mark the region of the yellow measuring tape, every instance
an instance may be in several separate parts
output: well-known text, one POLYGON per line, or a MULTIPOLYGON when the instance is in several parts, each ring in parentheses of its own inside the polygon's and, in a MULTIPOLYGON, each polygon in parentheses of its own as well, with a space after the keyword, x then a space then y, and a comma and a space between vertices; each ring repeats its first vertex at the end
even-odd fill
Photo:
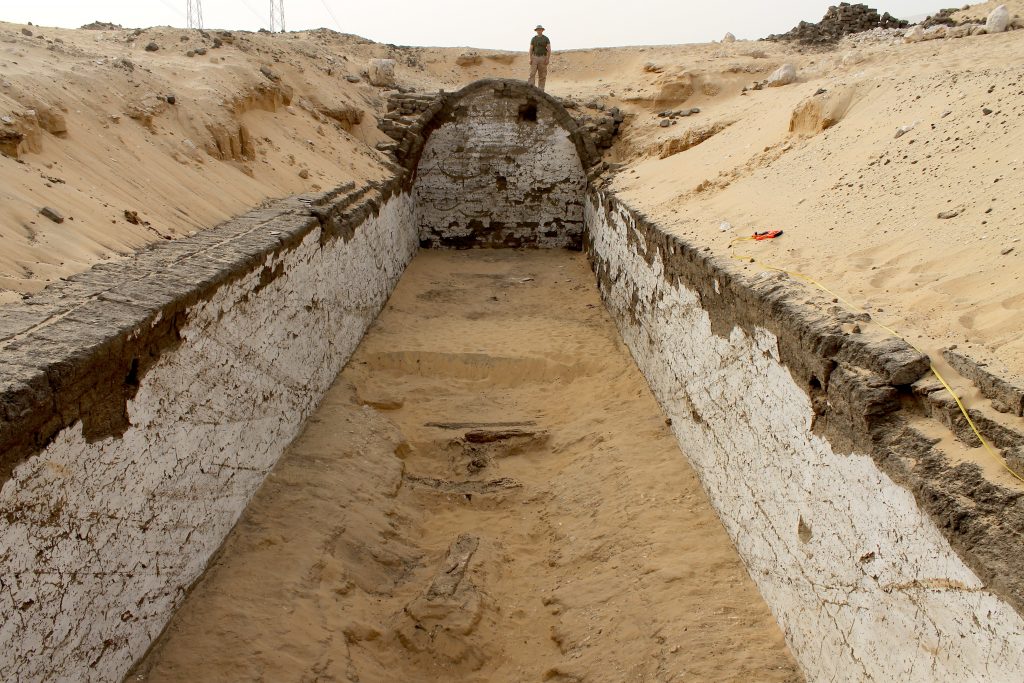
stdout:
MULTIPOLYGON (((934 364, 930 362, 930 370, 953 399, 972 430, 990 456, 1014 477, 1024 483, 1024 477, 1012 469, 1001 456, 997 453, 983 436, 968 412, 959 396, 941 374, 934 364)), ((838 300, 857 312, 866 313, 864 309, 841 296, 813 278, 796 271, 792 271, 763 262, 750 255, 731 254, 731 258, 755 263, 767 269, 786 274, 804 281, 831 295, 838 300)), ((877 321, 871 316, 870 321, 878 327, 906 343, 923 355, 927 355, 918 347, 891 328, 877 321)), ((759 241, 752 237, 740 237, 732 240, 729 244, 730 249, 736 243, 748 241, 759 241)))

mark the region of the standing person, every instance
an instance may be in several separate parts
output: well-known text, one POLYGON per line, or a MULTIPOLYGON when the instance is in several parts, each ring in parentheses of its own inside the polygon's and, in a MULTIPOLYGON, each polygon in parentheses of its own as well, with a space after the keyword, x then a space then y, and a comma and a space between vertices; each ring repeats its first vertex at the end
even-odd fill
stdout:
POLYGON ((550 39, 544 35, 545 28, 539 24, 535 29, 536 35, 531 39, 529 52, 531 69, 528 82, 532 87, 537 79, 541 91, 545 91, 547 69, 550 61, 551 49, 550 39))

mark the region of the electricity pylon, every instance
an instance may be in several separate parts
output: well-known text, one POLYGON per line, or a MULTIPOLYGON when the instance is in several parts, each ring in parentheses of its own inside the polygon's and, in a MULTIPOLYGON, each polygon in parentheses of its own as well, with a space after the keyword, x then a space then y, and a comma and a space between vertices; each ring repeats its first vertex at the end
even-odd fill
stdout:
POLYGON ((201 0, 187 0, 187 28, 203 29, 203 26, 201 0))
POLYGON ((284 0, 270 0, 270 24, 269 28, 270 32, 285 32, 284 0))

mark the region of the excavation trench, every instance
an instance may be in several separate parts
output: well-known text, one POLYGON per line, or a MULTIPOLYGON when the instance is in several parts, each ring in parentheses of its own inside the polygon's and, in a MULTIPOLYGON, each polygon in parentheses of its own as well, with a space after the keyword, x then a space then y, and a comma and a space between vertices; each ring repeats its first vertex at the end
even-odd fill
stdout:
POLYGON ((917 426, 929 359, 903 342, 860 328, 852 314, 775 274, 751 270, 673 235, 599 186, 595 146, 559 101, 522 83, 483 80, 453 94, 399 96, 383 126, 395 139, 396 176, 385 182, 280 200, 214 228, 73 277, 2 313, 0 338, 0 680, 121 680, 170 681, 609 681, 735 680, 936 681, 1016 680, 1024 663, 1024 581, 1017 570, 1024 513, 1018 492, 986 484, 917 426), (443 251, 419 247, 558 247, 554 249, 443 251))
POLYGON ((801 678, 780 630, 749 577, 599 298, 584 256, 571 251, 423 251, 413 260, 385 308, 314 414, 254 498, 217 557, 130 680, 544 681, 795 680, 801 678))

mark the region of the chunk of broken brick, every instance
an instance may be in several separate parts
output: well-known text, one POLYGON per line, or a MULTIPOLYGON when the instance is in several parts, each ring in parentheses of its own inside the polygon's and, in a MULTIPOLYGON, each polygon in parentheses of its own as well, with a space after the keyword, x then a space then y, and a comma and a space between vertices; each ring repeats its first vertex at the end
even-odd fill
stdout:
POLYGON ((50 207, 43 207, 39 212, 40 214, 54 222, 59 224, 64 222, 64 216, 58 211, 50 207))

